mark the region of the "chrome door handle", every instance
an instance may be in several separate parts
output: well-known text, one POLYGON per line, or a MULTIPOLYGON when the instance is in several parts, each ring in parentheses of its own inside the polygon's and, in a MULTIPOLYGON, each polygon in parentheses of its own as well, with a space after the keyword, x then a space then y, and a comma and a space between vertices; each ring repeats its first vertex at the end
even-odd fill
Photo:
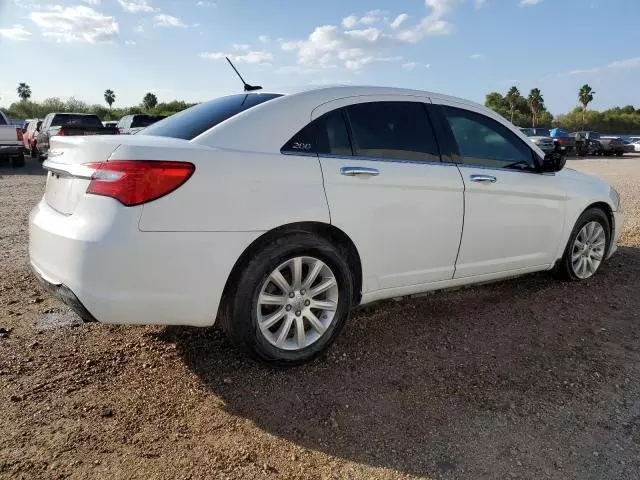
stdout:
POLYGON ((347 176, 378 176, 380 172, 378 169, 365 167, 343 167, 339 170, 341 174, 347 176))
POLYGON ((472 174, 469 179, 473 182, 482 183, 494 183, 498 180, 495 176, 487 175, 472 174))

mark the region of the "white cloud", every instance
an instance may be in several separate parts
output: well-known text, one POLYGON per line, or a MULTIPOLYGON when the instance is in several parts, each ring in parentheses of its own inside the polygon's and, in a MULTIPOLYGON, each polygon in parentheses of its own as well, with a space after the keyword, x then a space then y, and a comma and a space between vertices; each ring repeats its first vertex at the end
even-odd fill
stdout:
POLYGON ((118 25, 114 18, 98 12, 89 7, 79 5, 48 12, 32 12, 29 17, 41 30, 43 36, 53 38, 60 42, 83 42, 92 43, 109 42, 117 39, 118 25))
POLYGON ((408 19, 409 15, 405 13, 402 13, 396 17, 391 24, 390 23, 391 28, 396 29, 400 27, 402 23, 408 19))
POLYGON ((271 53, 263 51, 251 51, 244 54, 234 55, 234 54, 219 52, 204 52, 199 54, 200 57, 206 59, 219 60, 224 59, 228 56, 230 60, 240 63, 257 64, 264 64, 273 59, 273 55, 271 53))
POLYGON ((235 50, 246 51, 250 50, 251 46, 247 44, 233 44, 232 47, 235 50))
POLYGON ((139 25, 135 27, 134 30, 135 33, 143 33, 144 31, 144 27, 143 25, 139 25))
POLYGON ((478 9, 482 8, 485 5, 486 1, 487 0, 474 0, 475 8, 478 9))
POLYGON ((215 2, 207 1, 198 1, 196 4, 197 6, 202 7, 216 7, 216 3, 215 2))
POLYGON ((176 17, 170 15, 164 14, 158 14, 153 17, 153 21, 154 27, 186 27, 182 20, 176 17))
POLYGON ((347 17, 343 18, 342 23, 343 26, 347 28, 352 28, 357 25, 358 21, 358 18, 352 15, 347 17))
POLYGON ((153 12, 157 10, 150 4, 149 0, 118 0, 118 2, 126 12, 132 13, 147 12, 153 12))
POLYGON ((265 35, 260 35, 258 38, 259 41, 264 44, 270 43, 271 40, 269 36, 265 35))
POLYGON ((484 57, 484 54, 478 53, 477 53, 470 55, 469 59, 475 60, 480 59, 484 57))
POLYGON ((404 63, 400 66, 405 70, 408 71, 412 71, 416 68, 417 64, 416 62, 406 62, 408 63, 404 63))
POLYGON ((567 76, 582 75, 599 74, 611 71, 640 68, 640 56, 632 58, 610 62, 609 64, 597 67, 585 69, 579 69, 559 74, 558 76, 567 76))
POLYGON ((31 33, 25 29, 25 27, 19 24, 16 24, 11 27, 7 28, 0 28, 0 37, 8 38, 9 39, 21 41, 26 40, 31 36, 31 33))
POLYGON ((136 45, 137 43, 136 41, 132 41, 129 40, 125 41, 125 44, 128 45, 136 45))
POLYGON ((520 0, 519 6, 528 6, 535 5, 541 2, 543 0, 520 0))
POLYGON ((380 17, 387 13, 379 10, 367 12, 362 18, 354 15, 343 18, 341 26, 331 25, 316 26, 306 40, 280 41, 281 49, 285 51, 297 51, 299 65, 321 68, 342 64, 346 69, 357 70, 365 65, 390 58, 388 50, 410 43, 417 43, 427 36, 453 33, 454 26, 443 18, 450 14, 462 0, 425 0, 425 5, 429 10, 427 15, 419 20, 414 26, 403 28, 409 16, 405 13, 398 15, 391 23, 387 17, 380 17), (357 25, 372 25, 373 19, 385 21, 379 25, 362 28, 353 28, 357 25))

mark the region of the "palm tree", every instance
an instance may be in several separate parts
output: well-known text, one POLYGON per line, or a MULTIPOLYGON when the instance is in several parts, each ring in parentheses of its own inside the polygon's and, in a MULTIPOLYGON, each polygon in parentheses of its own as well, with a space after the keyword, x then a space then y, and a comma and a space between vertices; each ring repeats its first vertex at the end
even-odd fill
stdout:
POLYGON ((536 127, 536 122, 541 110, 544 105, 544 100, 541 94, 540 89, 534 87, 531 91, 528 97, 528 104, 532 114, 533 123, 533 127, 536 127))
POLYGON ((156 95, 150 92, 144 96, 143 100, 143 104, 146 110, 150 110, 154 108, 157 105, 158 101, 156 95))
POLYGON ((104 95, 105 102, 109 105, 109 109, 111 109, 112 105, 115 102, 116 98, 116 96, 112 89, 109 89, 105 90, 104 95))
POLYGON ((520 96, 520 92, 516 86, 512 86, 507 93, 505 97, 509 105, 510 109, 511 117, 510 121, 513 123, 514 113, 515 108, 517 104, 517 101, 520 96))
POLYGON ((31 97, 31 89, 29 85, 23 82, 20 82, 17 88, 17 92, 20 98, 24 101, 25 101, 31 97))
POLYGON ((588 104, 593 101, 595 93, 589 85, 585 84, 580 88, 578 96, 580 102, 582 106, 582 127, 584 130, 585 121, 585 117, 587 109, 588 104))

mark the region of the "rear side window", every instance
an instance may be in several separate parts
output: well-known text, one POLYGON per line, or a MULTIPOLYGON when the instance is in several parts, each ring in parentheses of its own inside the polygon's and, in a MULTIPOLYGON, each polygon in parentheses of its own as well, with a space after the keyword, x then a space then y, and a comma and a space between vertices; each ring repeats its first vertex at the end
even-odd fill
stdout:
POLYGON ((51 126, 77 125, 96 126, 102 127, 103 126, 100 120, 97 116, 93 115, 60 114, 56 114, 51 122, 51 126))
POLYGON ((348 132, 342 108, 327 113, 310 123, 295 135, 282 147, 281 151, 296 153, 309 153, 330 154, 348 156, 352 156, 352 150, 348 132))
POLYGON ((0 125, 6 125, 7 123, 5 119, 4 115, 0 115, 0 125))
POLYGON ((352 131, 355 154, 359 156, 427 161, 440 161, 439 150, 432 127, 423 104, 418 102, 372 102, 351 105, 346 107, 352 131))
POLYGON ((161 116, 139 115, 135 115, 132 120, 131 128, 135 128, 146 127, 151 125, 167 117, 161 116))
POLYGON ((278 94, 256 93, 225 96, 208 102, 202 103, 171 116, 144 129, 141 133, 145 135, 162 136, 190 140, 222 122, 250 108, 281 96, 278 94))

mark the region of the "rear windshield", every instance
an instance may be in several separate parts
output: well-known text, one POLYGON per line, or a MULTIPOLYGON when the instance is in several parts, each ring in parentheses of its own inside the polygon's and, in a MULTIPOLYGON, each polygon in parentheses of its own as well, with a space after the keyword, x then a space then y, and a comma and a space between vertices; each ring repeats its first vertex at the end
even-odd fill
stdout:
POLYGON ((131 126, 131 128, 147 127, 161 120, 166 118, 166 116, 160 116, 140 115, 136 115, 133 119, 131 126))
POLYGON ((56 114, 51 122, 51 126, 73 125, 77 125, 96 126, 101 127, 103 126, 99 118, 95 115, 62 114, 56 114))
POLYGON ((280 94, 251 93, 249 94, 239 94, 223 97, 204 103, 199 104, 167 118, 143 130, 139 134, 170 137, 190 140, 222 122, 248 109, 265 102, 281 96, 280 94))

